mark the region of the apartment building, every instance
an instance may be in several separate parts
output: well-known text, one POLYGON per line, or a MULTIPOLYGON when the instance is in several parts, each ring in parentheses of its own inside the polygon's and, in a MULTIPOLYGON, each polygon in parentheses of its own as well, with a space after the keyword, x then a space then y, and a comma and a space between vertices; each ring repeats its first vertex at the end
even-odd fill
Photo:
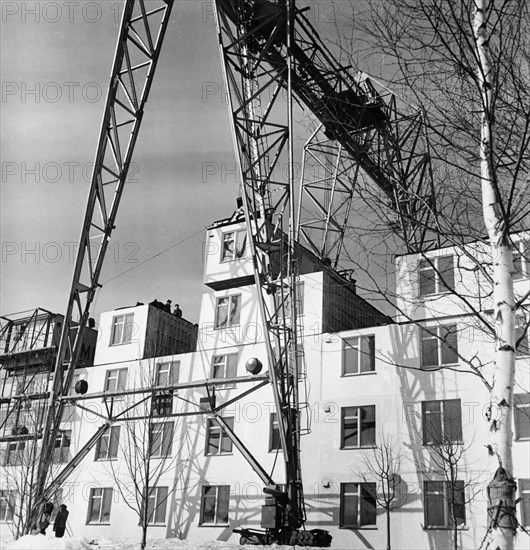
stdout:
MULTIPOLYGON (((486 488, 498 461, 488 453, 489 427, 483 416, 490 414, 488 389, 480 377, 490 378, 493 371, 493 343, 476 322, 476 313, 491 317, 491 299, 487 279, 470 260, 470 255, 487 258, 486 251, 471 245, 465 254, 449 248, 433 250, 425 256, 407 255, 396 258, 396 315, 390 318, 361 298, 348 274, 339 274, 299 246, 298 316, 302 328, 301 455, 308 528, 327 529, 333 536, 332 548, 384 548, 389 527, 393 549, 451 548, 455 531, 460 548, 477 549, 488 527, 486 488), (388 520, 384 505, 382 475, 377 475, 380 449, 386 449, 395 491, 388 520), (465 296, 465 302, 456 299, 455 292, 465 296), (447 475, 447 464, 456 475, 447 475)), ((276 484, 285 481, 276 410, 265 370, 253 369, 259 362, 266 364, 264 338, 241 211, 215 223, 206 231, 204 281, 207 288, 202 297, 195 349, 182 353, 145 353, 146 341, 154 337, 148 326, 150 306, 139 305, 101 314, 95 361, 76 370, 76 380, 86 379, 90 398, 70 405, 64 428, 70 451, 79 450, 110 416, 115 420, 79 468, 74 471, 55 500, 65 500, 70 510, 70 529, 75 536, 139 537, 138 514, 140 507, 134 481, 144 475, 143 464, 150 463, 149 536, 155 538, 178 537, 196 541, 238 541, 234 528, 260 528, 263 482, 211 415, 212 405, 276 484)), ((530 406, 529 359, 525 319, 520 318, 514 427, 514 458, 519 520, 524 528, 530 527, 530 406)), ((530 270, 522 255, 517 257, 516 290, 523 297, 530 289, 530 270)), ((6 478, 0 494, 0 522, 11 521, 9 499, 14 498, 6 478)), ((528 548, 527 535, 520 530, 516 548, 528 548)), ((56 457, 65 463, 70 454, 56 457)))

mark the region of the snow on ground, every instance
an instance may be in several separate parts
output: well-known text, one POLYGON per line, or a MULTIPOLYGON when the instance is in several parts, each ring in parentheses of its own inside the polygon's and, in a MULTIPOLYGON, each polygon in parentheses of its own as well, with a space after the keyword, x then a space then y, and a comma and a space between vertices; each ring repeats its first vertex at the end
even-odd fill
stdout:
MULTIPOLYGON (((89 540, 83 537, 77 538, 55 538, 53 534, 45 535, 25 535, 15 541, 0 540, 0 550, 138 550, 140 546, 138 539, 107 539, 101 538, 89 540)), ((258 550, 263 547, 216 541, 211 542, 195 543, 174 538, 171 539, 148 540, 148 550, 258 550)), ((285 546, 271 545, 266 548, 273 550, 293 550, 293 546, 285 546)))

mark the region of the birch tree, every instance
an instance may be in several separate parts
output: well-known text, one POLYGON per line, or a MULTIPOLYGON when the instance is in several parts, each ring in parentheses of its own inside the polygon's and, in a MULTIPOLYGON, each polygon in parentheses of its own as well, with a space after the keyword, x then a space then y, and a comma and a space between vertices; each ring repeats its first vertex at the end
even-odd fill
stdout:
MULTIPOLYGON (((474 322, 494 339, 494 372, 489 376, 468 362, 470 372, 475 372, 488 388, 490 401, 487 419, 490 425, 491 447, 493 455, 491 477, 496 485, 490 487, 488 508, 492 548, 504 550, 513 548, 516 533, 515 484, 513 477, 512 448, 512 416, 517 347, 526 336, 517 333, 516 314, 524 308, 529 295, 517 296, 514 290, 514 276, 520 251, 513 237, 514 233, 528 228, 530 205, 528 193, 530 154, 530 47, 527 30, 530 23, 528 3, 501 0, 385 0, 354 5, 356 31, 362 29, 351 42, 341 41, 342 53, 350 49, 353 64, 382 79, 388 87, 425 112, 431 141, 431 157, 434 169, 438 217, 428 230, 449 245, 458 247, 491 284, 492 315, 472 305, 470 296, 460 294, 458 298, 474 316, 474 322), (464 247, 474 241, 483 244, 487 257, 487 266, 464 247), (362 35, 367 40, 367 47, 364 51, 357 46, 362 35)), ((374 194, 365 199, 373 202, 374 194)))

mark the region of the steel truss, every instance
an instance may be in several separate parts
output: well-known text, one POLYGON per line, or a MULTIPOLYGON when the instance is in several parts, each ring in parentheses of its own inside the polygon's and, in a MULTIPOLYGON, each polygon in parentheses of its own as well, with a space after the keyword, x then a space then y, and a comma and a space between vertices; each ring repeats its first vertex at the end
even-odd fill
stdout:
MULTIPOLYGON (((264 540, 285 543, 295 541, 296 532, 306 521, 300 462, 300 403, 298 383, 303 376, 296 315, 296 287, 297 273, 294 249, 295 217, 294 200, 292 96, 294 75, 293 48, 294 1, 290 0, 276 3, 233 0, 216 0, 216 9, 220 48, 228 94, 234 145, 240 168, 243 200, 259 308, 263 325, 266 329, 265 341, 268 365, 280 427, 279 433, 285 466, 285 493, 270 485, 264 491, 276 499, 276 518, 267 525, 267 535, 264 540)), ((248 532, 242 532, 245 539, 248 532)))
POLYGON ((330 131, 322 122, 313 133, 304 147, 302 173, 300 189, 298 234, 320 258, 329 260, 337 268, 344 245, 344 239, 355 194, 364 198, 364 204, 369 205, 392 225, 390 229, 402 239, 408 252, 418 252, 425 249, 431 223, 435 221, 436 215, 433 180, 425 122, 422 111, 405 113, 405 106, 398 109, 396 96, 388 92, 379 93, 369 79, 365 77, 359 84, 365 89, 368 97, 374 98, 384 116, 384 124, 355 128, 345 127, 344 136, 330 131), (375 163, 377 170, 360 162, 357 154, 347 144, 347 140, 354 140, 375 163), (370 184, 365 175, 383 192, 378 196, 376 190, 370 190, 370 184))
POLYGON ((70 293, 55 364, 55 375, 44 426, 35 492, 33 516, 37 515, 44 498, 56 436, 59 430, 65 402, 59 398, 68 394, 83 341, 83 335, 99 283, 102 267, 115 222, 143 115, 170 15, 173 0, 127 0, 124 6, 97 149, 70 293))

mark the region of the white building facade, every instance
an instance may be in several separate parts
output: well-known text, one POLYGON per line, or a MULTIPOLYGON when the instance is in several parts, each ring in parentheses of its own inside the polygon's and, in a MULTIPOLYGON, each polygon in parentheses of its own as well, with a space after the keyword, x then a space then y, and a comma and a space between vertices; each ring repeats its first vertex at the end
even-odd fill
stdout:
MULTIPOLYGON (((453 249, 431 251, 427 258, 411 255, 397 258, 397 317, 389 319, 356 295, 354 283, 307 255, 301 262, 298 309, 303 332, 301 460, 307 513, 306 529, 323 528, 333 535, 332 549, 385 548, 388 527, 382 496, 381 480, 367 464, 376 464, 377 450, 387 446, 392 452, 396 494, 390 515, 392 549, 451 548, 456 526, 459 548, 477 549, 488 528, 486 486, 496 468, 496 457, 488 454, 489 434, 484 415, 488 413, 489 393, 477 373, 489 376, 493 368, 493 342, 476 326, 472 308, 486 316, 491 308, 485 283, 453 249), (444 470, 443 449, 458 457, 452 466, 457 475, 452 480, 444 470), (452 289, 470 296, 467 310, 455 299, 452 289)), ((266 363, 263 332, 247 249, 245 224, 240 214, 215 224, 206 232, 204 281, 208 288, 202 298, 196 351, 144 359, 148 312, 143 305, 102 314, 94 364, 77 370, 76 379, 86 379, 90 393, 99 397, 76 402, 85 408, 71 406, 65 426, 72 456, 111 415, 115 420, 100 441, 66 482, 59 497, 70 508, 69 527, 74 536, 139 537, 138 507, 134 494, 134 480, 144 475, 133 459, 152 464, 148 510, 150 518, 149 538, 179 537, 195 541, 238 540, 233 528, 260 528, 263 482, 208 412, 214 402, 226 422, 277 484, 285 480, 272 392, 262 373, 253 377, 244 366, 255 357, 266 363), (129 327, 122 327, 130 336, 125 343, 114 337, 125 316, 129 327), (143 434, 143 444, 131 445, 132 433, 143 434), (137 421, 123 422, 133 404, 137 421), (223 381, 222 385, 205 387, 204 380, 223 381), (184 387, 168 392, 163 388, 178 384, 184 387)), ((530 528, 530 410, 528 346, 522 332, 518 356, 513 451, 519 501, 517 512, 522 527, 530 528)), ((521 296, 530 289, 528 266, 521 260, 516 285, 521 296)), ((0 522, 9 523, 7 479, 0 502, 0 522)), ((528 548, 529 537, 520 529, 516 548, 528 548)))

